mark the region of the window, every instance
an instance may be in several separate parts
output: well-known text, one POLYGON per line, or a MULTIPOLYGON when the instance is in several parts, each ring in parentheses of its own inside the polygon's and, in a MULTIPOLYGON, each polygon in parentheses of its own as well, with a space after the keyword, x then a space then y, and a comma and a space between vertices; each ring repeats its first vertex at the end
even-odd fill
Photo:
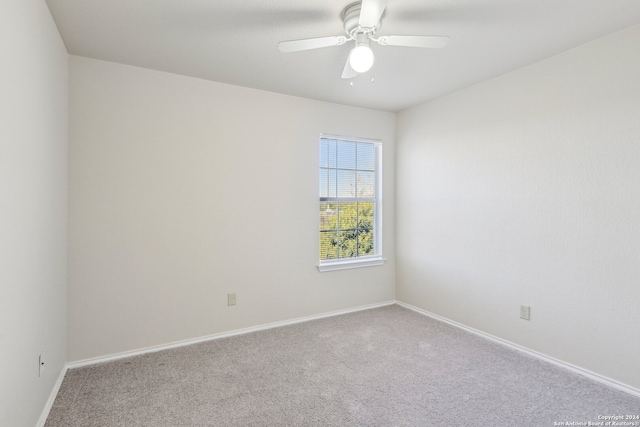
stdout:
POLYGON ((318 269, 322 271, 382 264, 381 249, 381 145, 378 141, 321 136, 319 146, 319 241, 320 263, 318 269))

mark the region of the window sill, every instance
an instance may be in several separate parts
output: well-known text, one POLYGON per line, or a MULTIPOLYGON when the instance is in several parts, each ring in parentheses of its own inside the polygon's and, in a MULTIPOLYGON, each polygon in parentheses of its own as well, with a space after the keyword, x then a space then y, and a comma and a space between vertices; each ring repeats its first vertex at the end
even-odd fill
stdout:
POLYGON ((351 260, 346 260, 322 263, 317 266, 319 272, 325 272, 329 271, 349 269, 366 267, 383 265, 387 260, 387 259, 380 257, 376 257, 374 258, 370 258, 351 260))

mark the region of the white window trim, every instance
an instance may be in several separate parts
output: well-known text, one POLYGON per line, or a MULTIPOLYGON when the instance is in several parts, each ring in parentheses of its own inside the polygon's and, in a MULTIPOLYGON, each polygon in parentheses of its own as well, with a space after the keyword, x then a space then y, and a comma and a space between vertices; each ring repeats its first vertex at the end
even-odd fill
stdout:
POLYGON ((367 267, 383 265, 388 260, 380 256, 376 256, 374 257, 360 257, 352 259, 345 259, 337 261, 326 261, 317 265, 319 272, 323 272, 349 269, 367 267))
POLYGON ((371 143, 377 144, 379 148, 376 153, 376 212, 375 227, 376 233, 374 237, 374 244, 377 255, 365 257, 349 258, 334 260, 319 261, 317 267, 319 272, 324 272, 383 265, 388 260, 382 256, 383 241, 382 234, 383 200, 382 181, 383 172, 382 163, 382 141, 376 139, 352 137, 329 134, 321 134, 319 138, 371 143))

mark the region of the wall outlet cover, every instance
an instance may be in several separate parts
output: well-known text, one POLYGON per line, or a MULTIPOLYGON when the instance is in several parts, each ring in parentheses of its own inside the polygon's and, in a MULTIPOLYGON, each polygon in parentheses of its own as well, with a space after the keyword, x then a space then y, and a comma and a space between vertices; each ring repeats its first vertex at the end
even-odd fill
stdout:
POLYGON ((234 293, 228 293, 228 302, 227 300, 228 306, 232 306, 236 305, 236 294, 234 293))

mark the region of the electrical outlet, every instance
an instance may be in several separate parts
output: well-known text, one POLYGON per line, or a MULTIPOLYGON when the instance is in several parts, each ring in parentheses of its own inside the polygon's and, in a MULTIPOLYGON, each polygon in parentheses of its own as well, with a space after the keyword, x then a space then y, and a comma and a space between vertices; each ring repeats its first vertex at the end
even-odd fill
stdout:
POLYGON ((530 320, 530 306, 522 305, 520 307, 520 318, 526 320, 530 320))
POLYGON ((44 352, 39 355, 39 363, 38 361, 39 367, 39 377, 42 377, 44 373, 45 369, 44 356, 44 352))
POLYGON ((235 306, 236 304, 236 294, 234 293, 228 293, 228 302, 227 300, 228 306, 235 306))

